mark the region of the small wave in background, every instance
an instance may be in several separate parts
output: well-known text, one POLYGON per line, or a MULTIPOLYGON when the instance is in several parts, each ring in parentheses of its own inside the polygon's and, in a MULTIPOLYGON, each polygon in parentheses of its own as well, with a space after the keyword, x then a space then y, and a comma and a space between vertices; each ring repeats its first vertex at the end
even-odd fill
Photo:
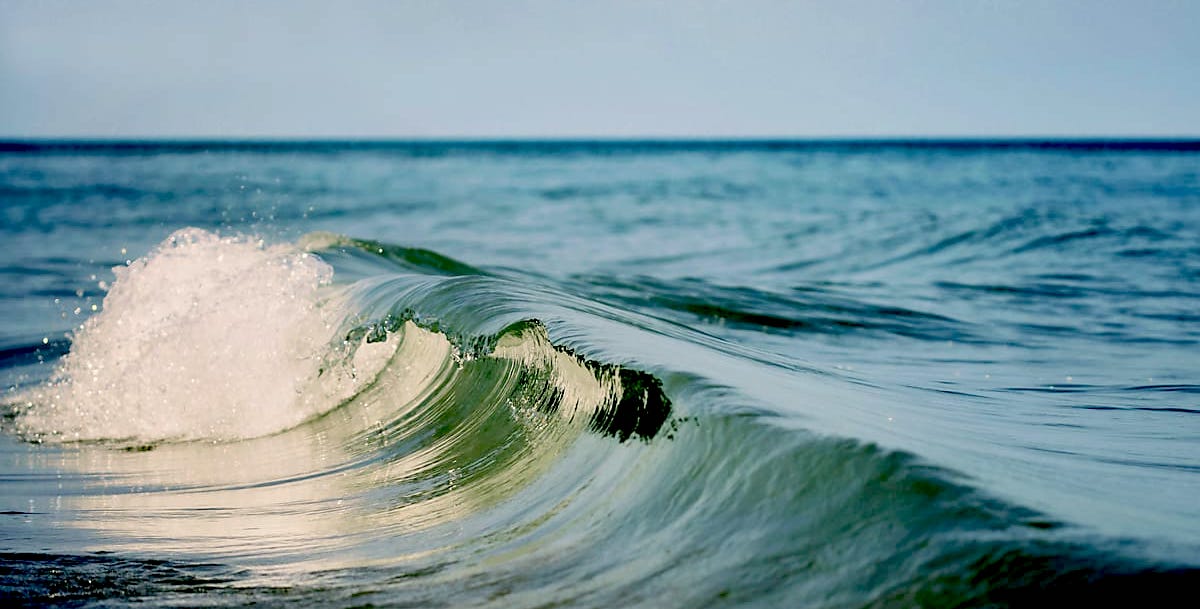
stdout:
POLYGON ((17 604, 396 606, 1030 606, 1184 599, 1200 578, 1200 434, 1196 314, 1200 293, 1200 160, 1192 143, 428 143, 413 144, 12 144, 0 156, 0 203, 5 213, 0 374, 6 383, 0 441, 0 596, 17 604))

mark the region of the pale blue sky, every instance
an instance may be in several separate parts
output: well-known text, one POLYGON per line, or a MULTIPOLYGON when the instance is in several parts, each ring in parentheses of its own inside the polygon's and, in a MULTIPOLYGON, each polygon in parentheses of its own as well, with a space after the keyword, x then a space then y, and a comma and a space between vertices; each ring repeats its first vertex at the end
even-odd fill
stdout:
POLYGON ((855 136, 1200 135, 1200 0, 1086 1, 874 1, 482 2, 201 2, 0 0, 0 136, 410 137, 855 136))

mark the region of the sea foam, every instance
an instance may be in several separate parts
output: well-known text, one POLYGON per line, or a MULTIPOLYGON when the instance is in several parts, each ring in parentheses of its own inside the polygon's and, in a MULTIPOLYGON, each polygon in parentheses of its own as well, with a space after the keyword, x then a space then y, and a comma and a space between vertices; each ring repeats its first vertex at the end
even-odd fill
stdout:
POLYGON ((229 440, 259 436, 288 429, 337 406, 373 379, 395 349, 393 341, 368 345, 346 344, 338 337, 347 312, 338 291, 331 286, 333 271, 323 260, 290 244, 270 245, 249 236, 221 236, 194 227, 177 231, 145 257, 114 269, 116 278, 99 312, 80 327, 51 382, 24 396, 17 423, 23 434, 44 441, 115 440, 229 440))

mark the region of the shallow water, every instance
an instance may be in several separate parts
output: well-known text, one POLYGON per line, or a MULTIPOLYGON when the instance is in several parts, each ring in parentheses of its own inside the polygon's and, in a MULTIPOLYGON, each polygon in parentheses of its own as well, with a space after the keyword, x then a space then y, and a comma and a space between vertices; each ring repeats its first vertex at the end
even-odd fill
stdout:
POLYGON ((6 144, 1 152, 0 375, 7 388, 0 446, 0 597, 32 604, 407 606, 1020 606, 1171 598, 1200 582, 1200 207, 1200 146, 1193 142, 257 143, 6 144))

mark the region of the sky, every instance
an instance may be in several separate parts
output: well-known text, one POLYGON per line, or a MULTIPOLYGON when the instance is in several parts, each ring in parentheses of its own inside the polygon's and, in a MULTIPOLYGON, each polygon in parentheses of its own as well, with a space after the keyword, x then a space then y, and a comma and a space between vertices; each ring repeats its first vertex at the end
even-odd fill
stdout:
POLYGON ((362 1, 328 2, 236 1, 0 0, 0 137, 442 138, 717 137, 1200 136, 1200 1, 1187 0, 731 1, 362 1))

